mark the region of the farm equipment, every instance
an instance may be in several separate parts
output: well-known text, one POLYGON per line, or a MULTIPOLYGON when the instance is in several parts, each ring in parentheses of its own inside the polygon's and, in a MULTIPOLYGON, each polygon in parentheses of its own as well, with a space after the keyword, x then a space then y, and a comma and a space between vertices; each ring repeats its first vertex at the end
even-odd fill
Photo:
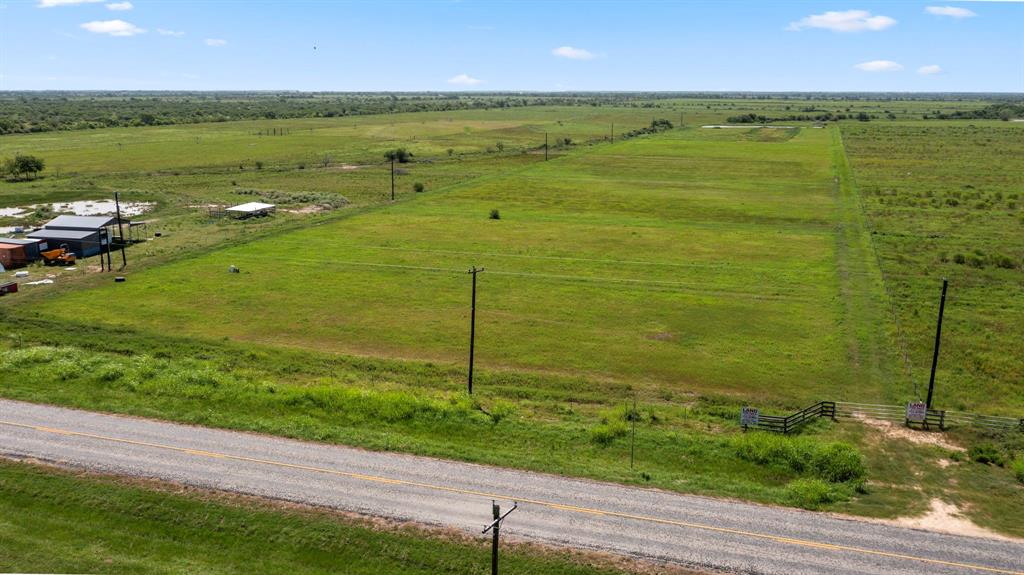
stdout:
POLYGON ((58 265, 62 266, 67 265, 73 265, 76 261, 76 256, 73 252, 69 251, 66 245, 62 245, 59 248, 40 252, 41 257, 46 265, 58 265))

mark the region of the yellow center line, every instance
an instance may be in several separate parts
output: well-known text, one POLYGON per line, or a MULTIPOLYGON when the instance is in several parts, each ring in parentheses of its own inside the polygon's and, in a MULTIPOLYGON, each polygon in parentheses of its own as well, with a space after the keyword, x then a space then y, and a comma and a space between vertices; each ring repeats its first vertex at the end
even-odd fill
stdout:
POLYGON ((41 426, 37 426, 0 420, 0 424, 54 434, 87 438, 138 446, 149 447, 205 457, 233 460, 334 475, 370 482, 417 487, 437 491, 495 499, 513 500, 556 510, 620 518, 755 538, 789 545, 862 554, 1007 575, 1024 575, 1024 572, 908 555, 858 547, 812 541, 768 534, 633 514, 577 506, 527 498, 520 498, 472 490, 324 468, 174 446, 105 436, 41 426))

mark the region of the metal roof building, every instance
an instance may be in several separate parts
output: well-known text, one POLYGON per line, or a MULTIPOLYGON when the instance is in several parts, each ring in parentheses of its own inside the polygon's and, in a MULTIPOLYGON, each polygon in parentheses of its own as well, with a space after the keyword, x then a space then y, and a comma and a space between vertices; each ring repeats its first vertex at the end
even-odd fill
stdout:
POLYGON ((109 216, 84 216, 60 215, 44 225, 44 228, 49 229, 84 230, 97 230, 117 224, 117 218, 109 216))
POLYGON ((27 234, 27 238, 46 240, 50 248, 56 248, 66 245, 69 250, 79 257, 87 257, 101 253, 108 244, 110 236, 106 227, 116 224, 117 218, 108 216, 80 216, 60 215, 44 225, 43 229, 34 231, 27 234))

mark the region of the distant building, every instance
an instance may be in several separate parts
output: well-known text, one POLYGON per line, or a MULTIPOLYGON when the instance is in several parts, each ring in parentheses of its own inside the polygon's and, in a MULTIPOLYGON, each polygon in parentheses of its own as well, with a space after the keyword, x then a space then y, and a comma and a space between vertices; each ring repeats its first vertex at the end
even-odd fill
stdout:
POLYGON ((109 216, 79 216, 61 215, 45 224, 42 229, 28 233, 26 238, 44 240, 48 243, 49 249, 55 249, 66 245, 67 249, 79 257, 89 257, 107 250, 112 235, 109 228, 117 223, 117 218, 109 216))

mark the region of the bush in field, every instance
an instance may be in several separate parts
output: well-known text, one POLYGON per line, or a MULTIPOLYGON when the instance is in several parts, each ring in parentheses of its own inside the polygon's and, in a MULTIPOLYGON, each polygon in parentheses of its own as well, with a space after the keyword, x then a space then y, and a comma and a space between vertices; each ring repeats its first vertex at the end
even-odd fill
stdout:
POLYGON ((998 447, 990 443, 983 443, 972 446, 967 453, 971 460, 979 463, 996 465, 1001 467, 1005 465, 1005 459, 998 447))
POLYGON ((809 478, 799 478, 790 482, 786 487, 786 492, 787 496, 793 504, 806 509, 816 509, 823 505, 837 500, 836 496, 831 485, 821 479, 809 478))
POLYGON ((816 476, 829 482, 838 483, 863 479, 867 475, 863 460, 860 454, 853 446, 843 443, 830 443, 822 446, 813 454, 811 461, 811 468, 816 476))
POLYGON ((733 439, 733 447, 740 458, 760 465, 781 467, 798 474, 808 474, 825 481, 834 483, 861 482, 866 476, 866 469, 860 453, 852 446, 841 442, 823 443, 813 439, 800 437, 792 438, 781 435, 765 433, 748 433, 733 439))
POLYGON ((496 209, 492 209, 489 215, 489 219, 496 220, 497 220, 501 219, 500 212, 496 209))
POLYGON ((1024 484, 1024 456, 1016 458, 1011 465, 1011 469, 1014 475, 1018 482, 1024 484))
POLYGON ((43 171, 46 162, 41 158, 35 156, 18 154, 14 158, 6 160, 3 165, 3 172, 16 179, 20 179, 24 174, 34 178, 37 173, 43 171))
POLYGON ((396 149, 387 151, 384 155, 385 159, 390 161, 393 160, 402 163, 409 163, 413 157, 413 154, 404 148, 398 148, 396 149))
POLYGON ((516 413, 516 405, 507 401, 497 401, 492 405, 487 413, 494 425, 496 425, 516 413))
POLYGON ((628 432, 628 428, 624 422, 612 420, 592 428, 590 432, 591 440, 595 443, 603 447, 607 447, 616 439, 625 436, 628 432))
POLYGON ((425 191, 425 187, 423 183, 419 182, 417 182, 413 184, 413 189, 415 193, 422 193, 425 191))

